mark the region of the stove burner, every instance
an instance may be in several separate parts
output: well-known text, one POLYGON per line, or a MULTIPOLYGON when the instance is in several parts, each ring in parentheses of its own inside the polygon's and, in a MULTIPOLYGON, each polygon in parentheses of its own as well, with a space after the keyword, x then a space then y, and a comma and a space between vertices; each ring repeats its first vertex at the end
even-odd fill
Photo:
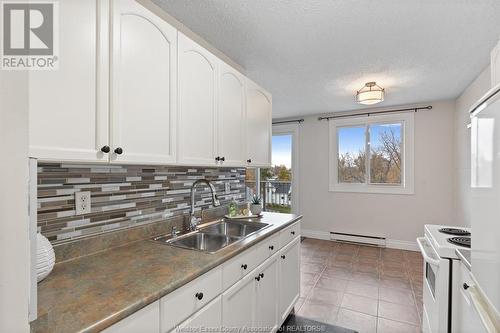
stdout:
POLYGON ((440 231, 439 232, 452 235, 463 236, 469 236, 472 234, 466 230, 462 229, 454 228, 442 228, 438 230, 440 231))
POLYGON ((469 237, 451 237, 453 238, 448 238, 447 241, 453 244, 469 248, 471 247, 471 238, 469 237))

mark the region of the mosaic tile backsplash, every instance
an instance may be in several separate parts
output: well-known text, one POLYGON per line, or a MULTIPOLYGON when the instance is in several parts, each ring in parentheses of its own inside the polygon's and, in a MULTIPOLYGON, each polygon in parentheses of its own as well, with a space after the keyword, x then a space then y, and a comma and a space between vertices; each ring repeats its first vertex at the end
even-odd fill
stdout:
MULTIPOLYGON (((38 168, 38 229, 54 244, 101 233, 150 223, 174 216, 188 213, 190 208, 190 187, 195 180, 205 178, 213 182, 222 205, 228 204, 233 198, 238 202, 244 202, 246 198, 245 175, 245 168, 214 168, 147 166, 86 165, 53 163, 39 163, 38 168), (76 215, 74 196, 76 191, 91 191, 91 213, 83 215, 76 215), (230 193, 225 192, 225 182, 230 182, 230 193)), ((196 191, 196 210, 211 207, 211 197, 208 187, 200 185, 196 191)))

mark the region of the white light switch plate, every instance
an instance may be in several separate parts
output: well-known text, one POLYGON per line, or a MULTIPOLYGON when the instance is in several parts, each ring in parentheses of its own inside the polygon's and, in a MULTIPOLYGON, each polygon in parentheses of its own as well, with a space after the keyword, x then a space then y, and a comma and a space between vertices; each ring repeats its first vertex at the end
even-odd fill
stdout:
POLYGON ((75 192, 75 205, 76 215, 88 214, 91 213, 91 192, 89 191, 82 191, 78 192, 75 192))
POLYGON ((225 185, 225 193, 228 194, 230 193, 231 189, 230 183, 228 182, 226 182, 225 185))

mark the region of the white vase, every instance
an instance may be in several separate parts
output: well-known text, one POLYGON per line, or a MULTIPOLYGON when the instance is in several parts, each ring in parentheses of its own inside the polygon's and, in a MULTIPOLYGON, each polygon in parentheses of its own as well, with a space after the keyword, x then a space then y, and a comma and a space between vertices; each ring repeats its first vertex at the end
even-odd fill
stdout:
POLYGON ((37 274, 37 282, 41 281, 49 275, 53 268, 55 263, 55 255, 54 250, 51 244, 46 237, 39 233, 37 233, 37 262, 36 266, 37 274))
POLYGON ((250 206, 250 210, 253 215, 260 215, 262 211, 262 206, 259 204, 251 204, 250 206))

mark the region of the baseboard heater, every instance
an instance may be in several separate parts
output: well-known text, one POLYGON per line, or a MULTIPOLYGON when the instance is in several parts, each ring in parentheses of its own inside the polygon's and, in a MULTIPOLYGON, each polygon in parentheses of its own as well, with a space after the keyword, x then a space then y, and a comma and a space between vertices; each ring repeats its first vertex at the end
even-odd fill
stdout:
POLYGON ((330 239, 332 240, 350 243, 360 244, 381 247, 386 247, 386 237, 382 237, 365 235, 354 234, 335 232, 330 232, 330 239))

